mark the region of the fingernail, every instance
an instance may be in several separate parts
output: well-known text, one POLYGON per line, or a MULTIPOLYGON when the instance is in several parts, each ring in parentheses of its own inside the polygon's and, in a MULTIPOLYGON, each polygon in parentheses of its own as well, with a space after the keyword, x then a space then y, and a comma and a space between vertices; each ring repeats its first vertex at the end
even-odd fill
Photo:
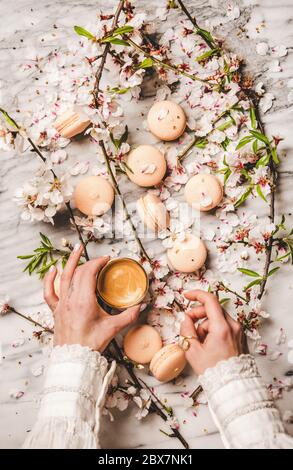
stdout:
POLYGON ((80 248, 81 244, 79 243, 77 243, 74 245, 73 252, 77 252, 80 248))
POLYGON ((55 265, 53 265, 49 268, 49 272, 51 272, 51 273, 55 271, 56 267, 55 269, 55 265))

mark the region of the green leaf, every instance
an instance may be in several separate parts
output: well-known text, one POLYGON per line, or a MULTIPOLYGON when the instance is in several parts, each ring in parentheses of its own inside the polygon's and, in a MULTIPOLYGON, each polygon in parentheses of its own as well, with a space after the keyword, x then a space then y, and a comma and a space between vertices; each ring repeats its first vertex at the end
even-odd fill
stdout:
POLYGON ((114 133, 110 132, 110 138, 112 142, 117 150, 119 149, 119 140, 114 138, 113 134, 114 133))
POLYGON ((201 55, 195 59, 198 62, 202 61, 212 56, 218 52, 218 49, 211 49, 201 55))
POLYGON ((260 278, 261 276, 257 272, 244 268, 238 268, 238 272, 239 270, 240 272, 249 276, 254 277, 260 278))
POLYGON ((53 246, 50 240, 47 236, 40 232, 39 231, 39 236, 40 234, 41 239, 45 246, 49 248, 53 248, 53 246))
POLYGON ((127 93, 129 91, 130 87, 125 88, 121 88, 115 87, 110 90, 111 93, 119 94, 121 95, 127 93))
POLYGON ((196 147, 200 149, 204 149, 208 143, 208 140, 204 138, 200 138, 199 141, 198 139, 194 145, 196 147))
POLYGON ((149 58, 144 59, 139 65, 138 68, 143 69, 149 68, 153 66, 154 63, 153 59, 149 58))
POLYGON ((126 26, 119 27, 114 30, 112 34, 113 36, 125 34, 130 33, 134 31, 134 27, 133 27, 129 25, 124 25, 126 26))
POLYGON ((241 205, 242 205, 245 200, 247 199, 250 194, 252 190, 252 187, 249 187, 238 200, 234 205, 235 208, 237 208, 241 205))
POLYGON ((265 155, 258 160, 256 164, 256 168, 258 168, 262 166, 267 166, 269 162, 270 158, 271 157, 267 154, 265 155))
POLYGON ((225 171, 224 178, 224 183, 225 185, 232 172, 230 168, 229 168, 225 171))
POLYGON ((280 162, 277 152, 276 147, 272 147, 274 148, 271 148, 271 153, 273 160, 276 165, 278 165, 280 162))
POLYGON ((249 136, 246 136, 242 138, 239 142, 236 148, 236 150, 239 150, 240 149, 249 143, 253 140, 253 137, 249 136))
POLYGON ((256 280, 255 280, 250 283, 246 286, 245 286, 243 290, 244 292, 247 291, 247 290, 255 285, 260 285, 262 281, 262 279, 258 279, 256 280))
POLYGON ((258 150, 258 141, 256 140, 255 139, 252 145, 252 147, 254 154, 257 154, 258 150))
POLYGON ((255 129, 257 128, 257 122, 255 112, 255 108, 251 107, 249 113, 250 111, 250 115, 251 125, 254 130, 255 129))
POLYGON ((39 277, 42 278, 46 272, 50 269, 51 266, 56 265, 56 264, 58 260, 56 259, 55 259, 49 263, 44 265, 43 267, 38 270, 37 269, 37 273, 41 276, 39 277))
POLYGON ((24 260, 28 259, 33 258, 34 255, 21 255, 17 256, 17 259, 21 259, 24 260))
POLYGON ((200 35, 207 43, 208 44, 213 48, 215 48, 216 43, 211 34, 211 33, 201 28, 197 27, 196 29, 196 33, 200 35))
POLYGON ((90 40, 94 40, 96 39, 94 35, 82 27, 76 25, 74 28, 75 31, 78 35, 83 36, 90 40))
POLYGON ((128 127, 126 124, 125 129, 125 131, 124 132, 120 138, 118 143, 119 147, 119 149, 121 145, 127 141, 128 137, 128 127))
POLYGON ((231 141, 227 136, 224 141, 221 142, 221 144, 222 148, 226 151, 228 146, 231 141))
POLYGON ((267 276, 268 277, 272 276, 272 275, 280 269, 280 267, 276 267, 271 270, 269 272, 267 276))
POLYGON ((110 43, 116 45, 130 46, 129 45, 129 43, 125 40, 117 38, 113 36, 109 36, 101 40, 101 43, 110 43))
POLYGON ((20 129, 20 128, 14 119, 10 117, 10 116, 4 109, 0 108, 0 111, 4 117, 7 123, 11 126, 18 130, 20 129))
POLYGON ((231 299, 227 297, 225 298, 223 298, 220 300, 220 304, 222 305, 231 299))
POLYGON ((275 261, 282 261, 284 259, 288 258, 291 254, 290 250, 289 252, 288 252, 281 256, 275 259, 275 261))
POLYGON ((234 119, 231 118, 229 121, 227 121, 220 125, 216 127, 217 130, 222 131, 223 131, 232 126, 234 123, 235 122, 234 119))
POLYGON ((258 131, 254 130, 250 130, 250 134, 258 140, 262 141, 263 142, 267 145, 270 145, 270 141, 269 140, 265 135, 258 131))
POLYGON ((260 185, 259 184, 256 186, 256 190, 259 196, 266 202, 268 202, 261 189, 260 185))

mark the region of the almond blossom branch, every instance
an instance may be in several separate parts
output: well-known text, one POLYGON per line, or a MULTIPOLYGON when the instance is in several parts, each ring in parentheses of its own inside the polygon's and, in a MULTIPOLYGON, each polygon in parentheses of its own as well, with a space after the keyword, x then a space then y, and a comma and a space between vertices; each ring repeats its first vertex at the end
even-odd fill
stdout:
POLYGON ((219 115, 217 118, 212 121, 211 126, 212 124, 212 129, 204 136, 197 136, 195 135, 193 139, 180 154, 177 155, 177 163, 181 163, 187 155, 190 150, 199 143, 209 136, 215 129, 214 127, 216 123, 228 114, 236 106, 238 102, 236 102, 230 107, 219 115))
POLYGON ((48 333, 53 334, 54 332, 52 329, 41 324, 37 321, 36 321, 29 316, 27 316, 17 311, 14 307, 8 306, 8 311, 10 311, 22 318, 30 322, 36 326, 40 327, 41 329, 48 333))
MULTIPOLYGON (((6 111, 1 108, 0 107, 0 111, 4 116, 7 122, 14 127, 20 135, 28 141, 33 150, 39 157, 45 164, 47 160, 42 153, 40 149, 34 142, 27 134, 25 130, 20 127, 15 120, 12 119, 6 111)), ((69 201, 65 203, 65 204, 71 220, 77 232, 80 241, 84 249, 84 253, 86 260, 90 260, 88 254, 85 241, 84 241, 80 230, 75 221, 74 215, 69 201)), ((55 179, 53 180, 58 180, 58 177, 53 169, 51 167, 50 171, 55 179)))
POLYGON ((101 140, 99 144, 102 150, 104 158, 107 168, 107 170, 116 193, 120 200, 122 204, 126 219, 130 223, 132 230, 133 234, 138 245, 141 253, 144 258, 146 258, 150 265, 152 266, 152 261, 150 257, 146 251, 139 237, 138 237, 136 229, 129 213, 127 207, 120 189, 114 174, 112 170, 110 160, 106 150, 104 142, 101 140))
POLYGON ((123 36, 130 45, 136 50, 141 53, 146 57, 152 60, 157 65, 166 69, 171 70, 176 74, 178 75, 179 74, 184 76, 194 81, 199 81, 207 84, 211 83, 206 79, 203 79, 195 75, 190 74, 181 70, 178 66, 175 66, 167 63, 159 59, 158 59, 151 54, 146 51, 139 45, 132 40, 129 36, 125 35, 123 35, 123 36))
MULTIPOLYGON (((106 63, 107 56, 109 52, 111 47, 111 43, 107 43, 104 48, 104 50, 101 57, 101 61, 95 75, 94 96, 95 104, 97 108, 98 102, 98 94, 100 90, 100 82, 102 75, 104 67, 106 63)), ((113 31, 116 27, 118 23, 120 15, 122 11, 125 1, 126 0, 120 0, 112 22, 112 27, 111 31, 113 31)))
MULTIPOLYGON (((268 164, 270 170, 271 176, 271 191, 269 195, 269 216, 270 220, 274 225, 275 219, 275 192, 277 177, 277 172, 275 164, 271 155, 268 164)), ((261 299, 264 294, 269 272, 270 267, 272 260, 272 252, 274 239, 273 234, 270 237, 266 246, 266 256, 264 268, 262 281, 260 285, 259 290, 258 298, 261 299)), ((265 129, 259 112, 258 103, 258 98, 253 90, 248 90, 244 89, 243 91, 249 100, 251 105, 255 112, 257 121, 261 132, 265 135, 265 129)), ((204 40, 209 47, 213 49, 214 45, 211 42, 208 36, 206 36, 198 25, 195 18, 190 14, 188 10, 185 6, 182 0, 177 0, 182 10, 194 26, 196 28, 197 32, 204 40)))

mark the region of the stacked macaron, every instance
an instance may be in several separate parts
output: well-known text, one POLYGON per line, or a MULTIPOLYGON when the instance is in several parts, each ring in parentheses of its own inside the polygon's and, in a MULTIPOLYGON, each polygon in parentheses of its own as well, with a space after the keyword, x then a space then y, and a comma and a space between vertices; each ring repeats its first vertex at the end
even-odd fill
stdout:
POLYGON ((55 121, 54 126, 58 133, 63 137, 69 139, 83 132, 89 125, 90 121, 86 115, 82 111, 80 108, 76 107, 76 108, 69 110, 64 113, 55 121))
POLYGON ((169 213, 160 198, 155 195, 151 193, 148 193, 137 200, 137 211, 139 215, 145 226, 151 230, 156 233, 167 229, 169 225, 170 219, 169 213))
POLYGON ((129 330, 124 339, 123 345, 126 356, 131 360, 139 364, 150 364, 150 370, 156 379, 163 382, 167 382, 178 376, 183 370, 186 364, 185 354, 178 344, 169 344, 163 347, 161 337, 156 329, 148 325, 144 324, 135 326, 129 330))

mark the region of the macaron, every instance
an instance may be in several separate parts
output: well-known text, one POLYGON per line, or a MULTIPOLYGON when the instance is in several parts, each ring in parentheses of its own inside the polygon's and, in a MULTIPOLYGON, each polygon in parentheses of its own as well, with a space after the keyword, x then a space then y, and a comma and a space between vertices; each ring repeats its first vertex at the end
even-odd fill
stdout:
POLYGON ((133 361, 140 364, 146 364, 150 362, 154 356, 162 347, 162 341, 160 335, 157 330, 149 325, 144 324, 135 326, 129 330, 124 339, 123 345, 126 356, 133 361))
POLYGON ((176 344, 168 344, 159 350, 153 357, 150 364, 150 370, 156 379, 162 382, 167 382, 173 379, 179 375, 183 370, 186 364, 186 360, 184 351, 176 344))
POLYGON ((89 125, 91 121, 88 118, 82 111, 82 110, 77 107, 74 109, 68 110, 59 117, 57 119, 54 124, 55 128, 62 137, 69 139, 83 132, 89 125))
POLYGON ((149 130, 157 137, 162 140, 167 141, 172 141, 178 139, 183 133, 185 129, 186 125, 186 117, 184 112, 182 108, 176 103, 169 100, 156 102, 149 111, 147 118, 149 130))
POLYGON ((190 205, 197 210, 202 211, 207 211, 211 210, 220 204, 223 198, 223 188, 222 184, 218 178, 212 174, 208 174, 202 173, 203 174, 198 174, 190 178, 185 187, 185 198, 189 205, 190 205))
POLYGON ((160 198, 153 194, 148 193, 137 200, 137 211, 141 219, 145 226, 149 228, 156 233, 160 231, 165 230, 168 228, 170 221, 170 216, 164 204, 160 199, 160 198))
POLYGON ((84 214, 90 216, 100 216, 107 212, 112 206, 114 199, 114 189, 107 179, 101 176, 88 176, 79 181, 74 192, 74 198, 76 207, 84 214))
POLYGON ((207 256, 207 250, 204 243, 199 238, 194 235, 188 234, 184 240, 176 240, 172 248, 167 250, 167 256, 170 267, 176 271, 187 273, 191 273, 196 271, 201 268, 204 264, 207 256))
POLYGON ((156 148, 150 145, 140 145, 129 153, 127 160, 128 169, 126 171, 130 180, 139 186, 146 187, 154 186, 160 183, 164 177, 167 169, 166 161, 162 153, 156 148))

